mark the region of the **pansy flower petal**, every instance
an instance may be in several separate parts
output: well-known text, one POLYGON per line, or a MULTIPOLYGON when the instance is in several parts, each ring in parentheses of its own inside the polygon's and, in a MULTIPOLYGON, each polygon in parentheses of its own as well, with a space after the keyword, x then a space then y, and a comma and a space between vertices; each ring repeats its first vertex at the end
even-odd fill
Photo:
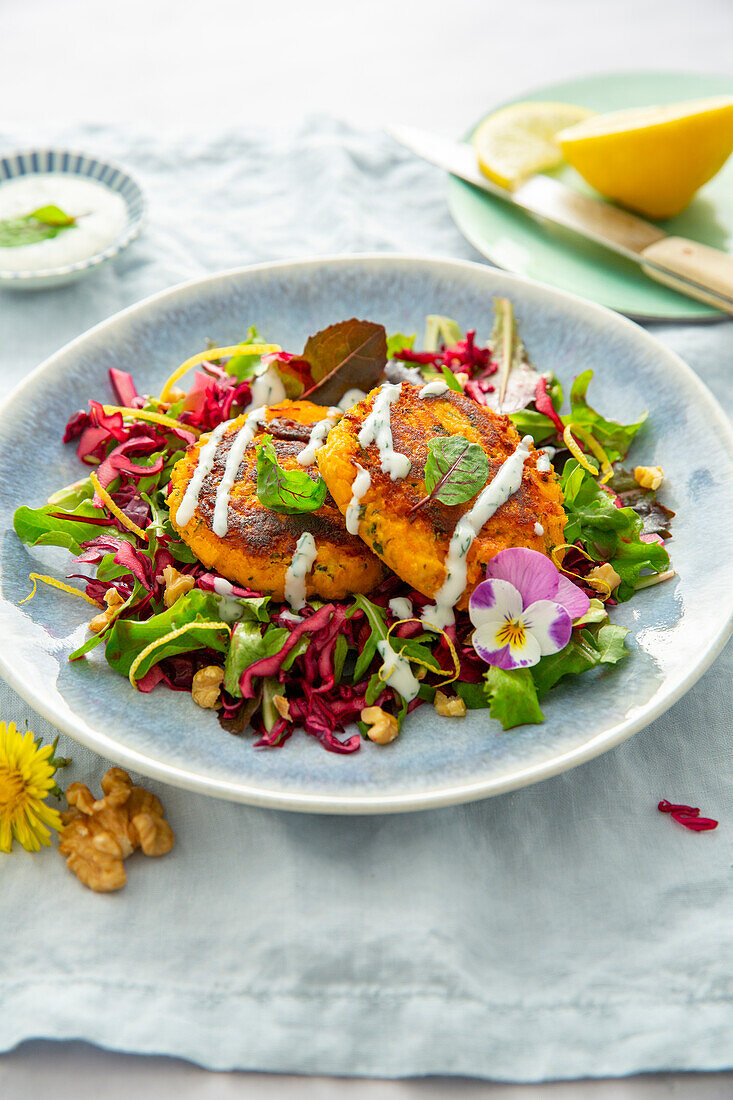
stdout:
POLYGON ((590 599, 584 591, 566 577, 558 574, 558 589, 552 600, 566 609, 573 621, 586 614, 590 606, 590 599))
POLYGON ((508 645, 500 643, 497 636, 499 630, 504 626, 504 620, 497 620, 493 623, 485 623, 473 633, 473 647, 479 657, 488 664, 496 667, 508 669, 515 667, 508 645))
POLYGON ((572 621, 568 612, 565 607, 551 601, 542 600, 534 603, 525 609, 523 617, 527 630, 536 641, 541 655, 546 655, 558 652, 568 644, 572 631, 572 621))
POLYGON ((520 668, 533 666, 538 663, 542 654, 541 647, 536 635, 526 630, 521 641, 513 641, 509 643, 510 658, 513 664, 504 667, 520 668))
POLYGON ((516 547, 503 550, 488 562, 486 573, 487 579, 499 579, 511 583, 522 595, 525 607, 538 600, 552 599, 557 591, 559 573, 552 561, 546 555, 528 548, 516 547))
POLYGON ((503 580, 488 580, 480 583, 472 593, 469 603, 469 612, 471 620, 476 627, 491 621, 517 618, 522 613, 523 601, 520 592, 510 582, 503 580))
POLYGON ((488 664, 507 670, 534 665, 539 661, 541 655, 539 643, 526 631, 522 631, 521 642, 506 642, 506 619, 499 619, 483 624, 474 631, 472 642, 474 648, 479 657, 488 664))

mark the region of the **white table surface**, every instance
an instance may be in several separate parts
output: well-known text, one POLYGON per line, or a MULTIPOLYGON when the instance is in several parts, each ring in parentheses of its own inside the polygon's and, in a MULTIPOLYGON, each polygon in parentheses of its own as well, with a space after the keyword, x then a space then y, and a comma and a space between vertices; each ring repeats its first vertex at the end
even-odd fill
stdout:
MULTIPOLYGON (((429 125, 448 134, 458 134, 493 104, 547 82, 590 73, 638 68, 730 73, 733 0, 362 0, 133 0, 108 4, 85 0, 0 0, 0 84, 7 122, 28 127, 29 140, 41 140, 45 126, 81 122, 153 123, 166 130, 245 124, 282 125, 314 113, 337 113, 355 123, 378 126, 390 121, 429 125)), ((661 1098, 716 1100, 733 1095, 733 1074, 689 1075, 661 1074, 621 1080, 514 1086, 445 1078, 396 1082, 209 1073, 182 1061, 106 1053, 81 1043, 32 1042, 0 1059, 1 1100, 25 1100, 48 1092, 61 1100, 102 1091, 107 1100, 131 1096, 277 1099, 346 1097, 350 1100, 432 1100, 449 1095, 474 1100, 547 1100, 566 1096, 598 1100, 655 1100, 661 1098)))

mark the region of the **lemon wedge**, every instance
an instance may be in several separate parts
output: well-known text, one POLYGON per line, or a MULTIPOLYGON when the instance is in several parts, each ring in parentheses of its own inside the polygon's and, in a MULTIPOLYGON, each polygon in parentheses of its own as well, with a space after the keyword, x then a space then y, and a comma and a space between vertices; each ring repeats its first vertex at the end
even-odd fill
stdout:
POLYGON ((557 133, 589 118, 594 112, 582 107, 558 102, 520 102, 501 109, 484 119, 474 133, 473 140, 481 170, 487 177, 500 186, 510 189, 536 172, 556 167, 562 160, 562 153, 556 139, 557 133))
POLYGON ((655 220, 673 217, 686 207, 697 190, 718 172, 733 150, 733 97, 718 97, 678 104, 626 110, 595 116, 562 131, 557 137, 564 156, 591 186, 610 199, 655 220))

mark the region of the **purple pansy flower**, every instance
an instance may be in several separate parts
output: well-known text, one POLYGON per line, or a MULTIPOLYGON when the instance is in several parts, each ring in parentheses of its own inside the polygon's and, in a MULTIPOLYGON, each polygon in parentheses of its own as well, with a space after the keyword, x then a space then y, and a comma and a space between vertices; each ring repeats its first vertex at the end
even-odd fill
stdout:
POLYGON ((573 620, 580 618, 588 611, 590 602, 587 595, 559 572, 550 559, 543 554, 528 548, 510 548, 499 553, 488 563, 485 580, 478 585, 470 598, 469 613, 474 626, 473 645, 478 655, 487 663, 507 670, 535 665, 541 657, 564 649, 570 640, 573 620))

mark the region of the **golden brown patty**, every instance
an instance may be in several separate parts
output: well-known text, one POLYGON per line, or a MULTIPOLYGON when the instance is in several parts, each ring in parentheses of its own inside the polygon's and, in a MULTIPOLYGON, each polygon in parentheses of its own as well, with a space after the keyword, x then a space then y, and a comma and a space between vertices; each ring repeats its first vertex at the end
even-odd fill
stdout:
MULTIPOLYGON (((263 507, 256 495, 256 444, 267 431, 271 435, 279 463, 285 469, 302 469, 296 458, 310 438, 311 426, 326 416, 329 409, 306 401, 286 402, 267 410, 267 427, 258 431, 241 464, 230 496, 227 534, 222 539, 212 531, 215 496, 234 437, 244 423, 245 415, 231 422, 216 451, 214 466, 203 482, 194 516, 183 528, 175 523, 178 508, 197 464, 199 452, 210 436, 204 435, 173 468, 168 501, 172 525, 204 565, 232 581, 283 600, 286 571, 291 563, 298 538, 306 530, 314 536, 318 554, 306 583, 307 596, 341 599, 355 592, 368 593, 382 581, 387 571, 360 539, 347 533, 343 519, 330 494, 317 512, 297 515, 280 514, 263 507)), ((319 477, 316 465, 306 468, 313 479, 319 477)))
MULTIPOLYGON (((411 458, 411 470, 405 479, 393 481, 380 468, 380 455, 375 443, 363 450, 357 436, 373 405, 376 389, 349 411, 330 432, 325 446, 317 453, 317 464, 337 506, 345 514, 351 499, 357 461, 371 476, 371 485, 362 498, 359 535, 399 577, 427 596, 434 596, 445 580, 444 562, 457 520, 472 507, 475 497, 465 504, 449 506, 433 500, 413 512, 413 508, 426 494, 424 471, 430 439, 459 434, 481 446, 488 457, 491 479, 520 442, 520 437, 510 420, 457 393, 420 399, 418 388, 404 382, 398 401, 391 406, 391 427, 395 450, 411 458)), ((458 606, 465 607, 476 584, 483 580, 486 563, 502 549, 518 546, 529 547, 549 555, 553 547, 562 545, 565 520, 560 489, 553 472, 541 473, 537 470, 537 452, 533 449, 525 464, 521 488, 486 522, 467 555, 468 582, 458 606), (544 534, 535 533, 535 524, 541 525, 544 534)))

